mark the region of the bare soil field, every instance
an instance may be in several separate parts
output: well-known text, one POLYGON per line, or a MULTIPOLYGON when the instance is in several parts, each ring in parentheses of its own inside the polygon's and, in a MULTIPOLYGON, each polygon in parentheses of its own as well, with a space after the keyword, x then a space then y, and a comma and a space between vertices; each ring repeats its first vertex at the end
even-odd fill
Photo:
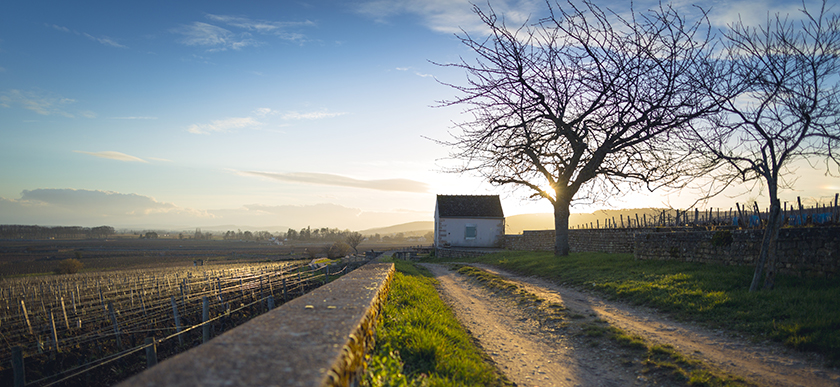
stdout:
MULTIPOLYGON (((519 386, 602 386, 659 385, 655 375, 646 374, 638 365, 633 353, 607 345, 595 345, 582 334, 573 330, 556 331, 535 320, 531 314, 473 282, 440 265, 426 264, 440 282, 440 292, 450 303, 459 319, 509 378, 519 386)), ((651 310, 605 300, 595 295, 528 277, 522 277, 480 264, 470 264, 502 276, 541 298, 563 304, 572 314, 586 318, 594 317, 611 325, 640 336, 651 342, 672 345, 677 351, 759 386, 840 386, 840 371, 822 367, 822 358, 792 351, 771 343, 754 343, 744 338, 721 331, 712 331, 686 323, 672 321, 651 310)))
MULTIPOLYGON (((59 262, 66 259, 77 258, 83 263, 85 271, 92 271, 191 266, 198 260, 203 260, 205 264, 219 264, 302 259, 307 257, 306 249, 319 251, 334 242, 311 242, 277 245, 265 242, 222 240, 110 238, 104 239, 70 240, 0 240, 0 277, 31 275, 50 273, 58 267, 59 262)), ((373 249, 378 251, 397 248, 402 245, 384 244, 363 244, 358 247, 360 252, 373 249)))

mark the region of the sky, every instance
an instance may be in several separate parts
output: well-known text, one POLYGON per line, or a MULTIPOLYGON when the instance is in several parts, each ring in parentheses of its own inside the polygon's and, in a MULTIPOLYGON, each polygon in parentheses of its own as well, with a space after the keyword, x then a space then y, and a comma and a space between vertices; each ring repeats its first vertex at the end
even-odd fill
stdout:
MULTIPOLYGON (((549 202, 522 200, 529 192, 493 187, 474 176, 443 173, 456 162, 447 159, 450 150, 430 139, 449 140, 455 123, 466 119, 459 107, 436 107, 439 101, 454 98, 456 91, 441 83, 465 83, 465 73, 433 63, 452 63, 471 55, 454 34, 466 32, 478 37, 484 32, 468 1, 441 0, 303 1, 201 1, 85 2, 8 0, 0 9, 0 224, 114 226, 119 228, 176 229, 230 225, 245 227, 326 227, 357 230, 432 219, 436 194, 501 194, 506 215, 552 211, 549 202)), ((801 1, 717 1, 704 1, 715 29, 738 18, 760 21, 770 12, 796 13, 801 1)), ((694 200, 690 193, 628 193, 607 203, 572 207, 572 212, 591 212, 600 208, 681 207, 694 200)), ((806 165, 797 170, 797 190, 783 193, 782 197, 827 198, 840 191, 840 181, 806 165)), ((494 10, 514 25, 545 15, 544 1, 491 1, 494 10)), ((758 188, 745 187, 743 196, 714 198, 710 206, 732 207, 735 200, 760 199, 758 188)), ((627 11, 629 2, 602 3, 617 12, 627 11)), ((690 10, 691 2, 677 2, 675 6, 690 10)))

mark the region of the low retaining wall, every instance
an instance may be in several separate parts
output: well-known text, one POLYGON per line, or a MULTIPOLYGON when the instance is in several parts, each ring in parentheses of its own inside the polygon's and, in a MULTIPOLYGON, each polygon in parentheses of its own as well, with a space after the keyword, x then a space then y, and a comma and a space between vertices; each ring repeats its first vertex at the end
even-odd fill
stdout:
MULTIPOLYGON (((653 233, 637 233, 634 242, 634 256, 639 259, 678 260, 692 262, 714 263, 728 265, 754 265, 759 255, 764 230, 735 230, 653 233)), ((780 230, 777 248, 777 271, 800 276, 835 277, 840 273, 840 227, 815 227, 811 228, 788 228, 780 230)))
MULTIPOLYGON (((640 229, 574 229, 569 231, 570 252, 597 251, 611 253, 633 253, 634 243, 633 234, 640 229)), ((541 230, 533 231, 525 230, 522 235, 505 235, 505 247, 511 250, 554 251, 555 237, 555 230, 541 230)))
POLYGON ((506 249, 490 248, 460 248, 454 247, 452 248, 439 248, 435 250, 436 257, 445 258, 463 258, 474 257, 503 251, 506 249))
POLYGON ((193 349, 168 359, 120 384, 124 387, 171 386, 349 386, 356 382, 363 365, 365 353, 373 348, 375 336, 374 331, 381 307, 385 300, 395 270, 392 263, 371 263, 353 271, 331 283, 316 289, 211 340, 193 349))
MULTIPOLYGON (((572 252, 594 251, 612 253, 633 253, 637 259, 675 260, 733 265, 754 265, 758 257, 764 229, 705 231, 689 231, 678 228, 620 228, 616 229, 593 229, 569 230, 570 248, 572 252)), ((779 272, 801 276, 834 277, 840 275, 840 227, 823 227, 785 228, 780 231, 777 251, 779 272)), ((533 231, 524 231, 522 235, 505 235, 505 247, 510 250, 554 251, 554 230, 533 231)))

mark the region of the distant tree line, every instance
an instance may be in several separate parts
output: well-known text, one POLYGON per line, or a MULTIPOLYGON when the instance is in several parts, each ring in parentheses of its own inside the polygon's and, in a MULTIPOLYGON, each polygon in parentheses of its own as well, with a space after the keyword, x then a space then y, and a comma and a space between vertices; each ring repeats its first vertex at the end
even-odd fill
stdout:
MULTIPOLYGON (((284 234, 278 234, 287 240, 310 241, 322 241, 327 242, 346 241, 350 238, 356 237, 357 238, 355 234, 360 234, 354 231, 325 228, 315 229, 309 227, 298 230, 290 229, 284 234)), ((369 242, 402 242, 407 241, 412 238, 401 232, 389 235, 382 235, 378 233, 371 235, 366 235, 360 240, 366 240, 369 242)), ((433 238, 433 232, 429 232, 424 235, 427 241, 433 238)))
POLYGON ((260 231, 254 232, 237 230, 236 232, 232 231, 228 231, 223 234, 223 240, 234 240, 257 241, 262 241, 269 240, 274 237, 270 232, 266 231, 260 231))
POLYGON ((343 241, 353 233, 349 230, 340 230, 336 228, 317 228, 313 229, 309 226, 298 231, 291 229, 288 230, 285 235, 285 239, 289 240, 310 241, 343 241))
POLYGON ((106 238, 115 234, 115 229, 110 226, 89 227, 69 226, 46 227, 42 226, 18 225, 0 225, 0 238, 5 239, 88 239, 106 238))

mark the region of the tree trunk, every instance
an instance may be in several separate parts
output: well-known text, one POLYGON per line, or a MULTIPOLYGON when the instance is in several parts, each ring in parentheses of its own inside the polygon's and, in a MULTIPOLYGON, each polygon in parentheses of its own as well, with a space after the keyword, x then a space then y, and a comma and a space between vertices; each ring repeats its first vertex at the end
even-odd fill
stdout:
POLYGON ((768 258, 766 266, 766 274, 764 284, 764 290, 771 290, 774 288, 778 254, 777 255, 778 238, 779 232, 782 224, 781 209, 779 204, 779 200, 776 200, 775 205, 771 205, 770 218, 768 221, 767 229, 770 233, 769 241, 768 258))
POLYGON ((568 231, 570 212, 570 201, 558 198, 554 204, 555 232, 555 249, 554 247, 555 256, 569 256, 569 235, 568 231))
MULTIPOLYGON (((757 262, 752 282, 749 291, 753 292, 758 290, 760 285, 765 266, 768 265, 768 277, 772 271, 775 276, 775 258, 776 242, 781 223, 779 198, 772 197, 771 202, 770 213, 768 217, 768 221, 764 231, 759 258, 757 262), (773 259, 768 263, 768 257, 772 255, 773 259)), ((767 282, 764 287, 767 288, 767 282)))

